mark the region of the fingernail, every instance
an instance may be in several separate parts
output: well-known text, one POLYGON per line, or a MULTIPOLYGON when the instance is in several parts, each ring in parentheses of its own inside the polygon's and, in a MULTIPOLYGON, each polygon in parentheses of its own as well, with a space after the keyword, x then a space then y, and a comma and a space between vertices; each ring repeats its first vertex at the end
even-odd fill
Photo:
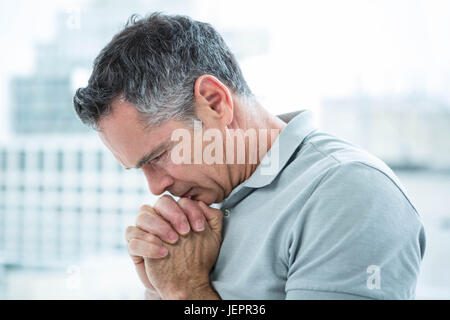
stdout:
POLYGON ((189 225, 185 222, 183 222, 180 226, 180 233, 185 234, 189 232, 190 230, 190 229, 189 225))
POLYGON ((168 235, 170 240, 173 241, 179 240, 178 239, 178 234, 172 231, 170 231, 168 235))
POLYGON ((159 253, 162 254, 160 255, 164 257, 165 256, 168 254, 168 250, 164 247, 162 247, 159 249, 159 253))
POLYGON ((198 220, 198 222, 197 220, 195 224, 196 226, 196 230, 199 231, 203 231, 204 229, 204 224, 202 220, 198 220))

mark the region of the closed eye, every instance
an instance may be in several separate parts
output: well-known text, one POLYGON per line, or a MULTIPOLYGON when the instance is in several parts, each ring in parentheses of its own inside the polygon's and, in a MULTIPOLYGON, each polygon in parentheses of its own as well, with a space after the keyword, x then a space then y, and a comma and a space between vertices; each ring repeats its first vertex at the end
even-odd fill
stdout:
POLYGON ((167 152, 168 151, 166 151, 162 153, 158 156, 149 161, 150 162, 155 163, 162 159, 163 157, 167 152))

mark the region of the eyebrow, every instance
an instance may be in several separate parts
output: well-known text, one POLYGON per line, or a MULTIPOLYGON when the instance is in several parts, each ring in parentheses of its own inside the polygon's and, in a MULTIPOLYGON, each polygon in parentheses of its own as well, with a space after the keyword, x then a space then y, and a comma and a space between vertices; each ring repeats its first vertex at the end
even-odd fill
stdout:
MULTIPOLYGON (((152 151, 142 157, 138 162, 134 169, 139 169, 146 163, 154 158, 156 158, 161 152, 167 148, 171 144, 168 142, 164 142, 158 146, 152 151)), ((124 168, 128 170, 134 168, 124 168)))

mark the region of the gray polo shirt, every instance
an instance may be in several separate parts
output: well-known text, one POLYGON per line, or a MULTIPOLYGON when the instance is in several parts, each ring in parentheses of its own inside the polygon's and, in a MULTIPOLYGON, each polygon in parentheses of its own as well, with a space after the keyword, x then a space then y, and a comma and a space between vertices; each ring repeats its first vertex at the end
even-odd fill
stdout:
POLYGON ((271 149, 266 157, 279 150, 279 168, 269 174, 263 171, 263 164, 259 166, 250 178, 235 188, 223 202, 217 205, 224 213, 223 242, 217 261, 211 273, 212 284, 223 299, 413 299, 420 265, 425 249, 425 233, 420 217, 408 198, 404 189, 392 171, 378 158, 345 141, 320 131, 313 126, 311 111, 303 111, 288 123, 278 137, 278 147, 271 149))

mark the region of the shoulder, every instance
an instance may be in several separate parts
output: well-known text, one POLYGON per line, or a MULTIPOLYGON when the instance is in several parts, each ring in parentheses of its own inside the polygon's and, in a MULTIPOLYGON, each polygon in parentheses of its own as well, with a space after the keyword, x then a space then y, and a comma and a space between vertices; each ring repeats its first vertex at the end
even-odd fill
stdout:
POLYGON ((311 197, 319 192, 322 198, 328 195, 332 197, 338 194, 345 199, 349 197, 354 199, 367 197, 372 198, 381 197, 388 201, 397 201, 407 204, 413 211, 417 211, 408 195, 406 190, 395 174, 382 160, 366 151, 344 140, 322 132, 315 132, 305 140, 300 150, 291 164, 292 168, 288 169, 289 173, 296 176, 297 182, 304 185, 306 179, 311 190, 311 197))
POLYGON ((416 211, 406 194, 406 191, 392 171, 370 162, 363 160, 356 159, 354 160, 342 162, 329 169, 322 179, 316 190, 329 195, 331 196, 339 194, 343 199, 350 199, 354 200, 361 199, 384 199, 384 201, 392 201, 394 203, 403 203, 414 211, 416 211))
POLYGON ((330 227, 335 228, 332 233, 339 237, 338 230, 344 233, 355 227, 360 228, 369 226, 367 234, 381 232, 385 234, 389 232, 397 233, 399 229, 416 228, 421 222, 417 211, 407 196, 405 190, 396 181, 396 177, 369 163, 358 161, 348 161, 334 166, 325 173, 312 191, 305 204, 299 213, 302 219, 308 219, 310 227, 326 229, 330 227), (333 222, 337 226, 332 226, 333 222))

